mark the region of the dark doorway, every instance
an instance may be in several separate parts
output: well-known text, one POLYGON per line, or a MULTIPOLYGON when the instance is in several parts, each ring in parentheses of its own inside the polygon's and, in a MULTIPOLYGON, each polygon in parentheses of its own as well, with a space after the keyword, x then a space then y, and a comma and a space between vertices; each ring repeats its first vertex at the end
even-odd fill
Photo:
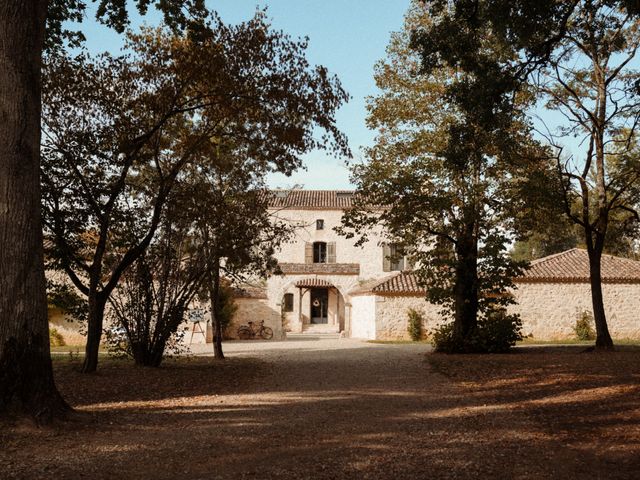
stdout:
POLYGON ((312 289, 310 293, 311 308, 310 314, 311 324, 328 324, 328 289, 312 289))

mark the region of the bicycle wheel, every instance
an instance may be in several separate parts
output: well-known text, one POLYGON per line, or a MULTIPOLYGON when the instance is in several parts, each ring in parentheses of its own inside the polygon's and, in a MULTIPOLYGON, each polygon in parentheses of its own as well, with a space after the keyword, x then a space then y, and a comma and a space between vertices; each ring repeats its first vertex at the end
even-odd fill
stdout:
POLYGON ((262 338, 268 340, 272 338, 273 336, 273 331, 271 328, 267 327, 263 327, 261 330, 260 334, 262 338))
POLYGON ((237 333, 237 337, 242 340, 246 340, 251 338, 252 337, 252 333, 250 329, 246 326, 242 326, 238 328, 237 333))

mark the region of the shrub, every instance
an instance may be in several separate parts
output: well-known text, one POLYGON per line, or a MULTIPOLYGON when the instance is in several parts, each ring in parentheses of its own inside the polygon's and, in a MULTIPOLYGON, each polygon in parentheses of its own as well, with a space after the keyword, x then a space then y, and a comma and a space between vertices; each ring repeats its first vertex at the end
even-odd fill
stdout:
POLYGON ((594 322, 593 316, 590 311, 584 311, 578 312, 578 317, 575 324, 574 329, 577 339, 585 341, 589 340, 593 340, 597 337, 593 326, 594 322))
POLYGON ((223 338, 227 338, 230 332, 227 331, 230 326, 237 311, 238 307, 234 297, 234 289, 229 285, 220 285, 218 296, 220 304, 220 317, 221 327, 223 334, 223 338))
POLYGON ((63 335, 54 328, 50 328, 49 333, 50 345, 54 347, 58 347, 67 345, 66 344, 63 335))
POLYGON ((407 329, 410 337, 412 341, 418 341, 422 339, 423 333, 422 325, 423 323, 423 313, 412 308, 408 309, 408 325, 407 329))
POLYGON ((508 314, 503 309, 489 312, 486 316, 479 319, 477 327, 464 338, 459 338, 454 335, 453 323, 443 324, 436 328, 432 336, 432 342, 436 352, 451 353, 507 353, 518 341, 523 339, 521 331, 522 323, 518 315, 508 314))

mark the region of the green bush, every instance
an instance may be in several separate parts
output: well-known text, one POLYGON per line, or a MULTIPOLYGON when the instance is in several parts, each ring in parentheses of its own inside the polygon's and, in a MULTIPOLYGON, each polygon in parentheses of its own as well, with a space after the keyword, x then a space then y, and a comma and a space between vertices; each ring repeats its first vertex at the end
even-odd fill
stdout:
POLYGON ((423 321, 423 315, 420 311, 410 308, 408 311, 408 328, 407 328, 410 338, 414 341, 418 341, 422 339, 423 335, 423 331, 422 327, 423 321))
POLYGON ((59 347, 67 345, 62 334, 58 332, 56 328, 50 328, 49 333, 50 345, 54 347, 59 347))
POLYGON ((578 312, 578 318, 576 319, 576 323, 574 327, 574 331, 578 340, 588 341, 589 340, 593 340, 597 337, 594 328, 594 321, 593 316, 590 311, 586 311, 578 312))
POLYGON ((522 323, 518 315, 507 314, 505 310, 496 310, 479 319, 477 327, 464 338, 459 338, 454 335, 453 323, 443 324, 436 328, 432 335, 432 342, 436 352, 451 353, 507 353, 518 341, 523 339, 521 331, 522 323))

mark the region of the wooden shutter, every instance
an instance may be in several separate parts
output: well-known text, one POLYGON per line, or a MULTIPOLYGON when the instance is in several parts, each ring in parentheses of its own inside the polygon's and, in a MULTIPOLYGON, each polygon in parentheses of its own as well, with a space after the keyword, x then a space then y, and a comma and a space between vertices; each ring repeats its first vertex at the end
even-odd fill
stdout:
POLYGON ((313 244, 309 242, 305 242, 305 264, 309 264, 313 263, 313 244))
POLYGON ((334 242, 329 242, 331 243, 327 243, 327 263, 336 263, 336 243, 334 242))
POLYGON ((391 271, 391 263, 390 259, 391 251, 390 247, 388 244, 384 243, 382 246, 383 260, 383 272, 387 272, 391 271))
POLYGON ((407 256, 404 257, 404 266, 405 270, 412 270, 413 266, 413 259, 412 257, 407 255, 407 256))

